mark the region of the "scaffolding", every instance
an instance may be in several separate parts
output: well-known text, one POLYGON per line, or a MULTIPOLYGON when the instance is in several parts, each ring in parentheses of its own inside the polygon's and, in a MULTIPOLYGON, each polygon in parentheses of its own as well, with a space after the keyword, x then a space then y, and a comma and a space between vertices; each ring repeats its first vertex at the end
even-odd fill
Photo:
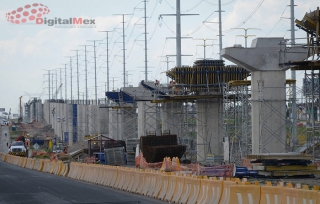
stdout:
POLYGON ((223 111, 224 133, 225 141, 228 141, 230 143, 225 148, 229 148, 224 152, 229 153, 229 162, 237 165, 241 165, 241 159, 249 154, 251 154, 252 150, 251 142, 252 138, 251 123, 251 106, 250 93, 251 91, 249 86, 245 84, 245 80, 244 82, 237 83, 233 82, 224 84, 223 105, 223 111))

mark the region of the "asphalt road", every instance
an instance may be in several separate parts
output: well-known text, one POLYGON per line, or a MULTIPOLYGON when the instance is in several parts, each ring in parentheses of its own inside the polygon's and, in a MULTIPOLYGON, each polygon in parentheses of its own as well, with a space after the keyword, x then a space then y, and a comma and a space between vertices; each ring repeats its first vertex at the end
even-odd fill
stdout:
POLYGON ((146 203, 144 204, 157 203, 166 203, 159 200, 153 199, 148 197, 126 192, 88 183, 75 180, 55 175, 28 169, 17 166, 0 161, 0 204, 63 204, 74 203, 89 204, 108 203, 121 204, 119 203, 127 204, 146 203))

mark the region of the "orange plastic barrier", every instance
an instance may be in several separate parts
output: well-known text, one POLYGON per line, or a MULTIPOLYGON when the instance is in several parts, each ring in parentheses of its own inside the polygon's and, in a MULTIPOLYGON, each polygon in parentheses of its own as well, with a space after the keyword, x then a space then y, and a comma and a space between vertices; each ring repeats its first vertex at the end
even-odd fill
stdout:
POLYGON ((221 198, 223 189, 223 178, 219 179, 221 180, 216 180, 218 179, 214 177, 209 179, 206 177, 204 177, 201 181, 201 186, 199 196, 197 202, 197 203, 202 204, 218 204, 221 198))
POLYGON ((261 186, 261 193, 260 200, 260 204, 281 204, 282 200, 283 186, 277 185, 279 186, 272 186, 271 182, 266 182, 266 184, 265 186, 261 186))
POLYGON ((162 185, 162 178, 163 174, 162 176, 163 173, 157 172, 155 175, 155 187, 151 196, 151 197, 155 198, 159 198, 158 197, 161 191, 162 185))
POLYGON ((260 186, 258 185, 250 185, 250 183, 249 182, 244 185, 231 185, 230 188, 230 199, 229 203, 232 203, 237 204, 235 203, 242 204, 256 204, 260 202, 260 186))

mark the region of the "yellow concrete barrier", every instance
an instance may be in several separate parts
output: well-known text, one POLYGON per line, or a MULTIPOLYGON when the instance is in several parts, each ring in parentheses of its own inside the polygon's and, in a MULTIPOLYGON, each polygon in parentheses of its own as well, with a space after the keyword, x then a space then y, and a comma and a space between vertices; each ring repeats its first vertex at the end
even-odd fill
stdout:
POLYGON ((204 177, 201 181, 201 186, 199 196, 197 202, 197 203, 202 204, 218 204, 221 198, 223 189, 223 178, 220 178, 218 181, 216 177, 210 177, 210 179, 209 179, 206 177, 204 177))
POLYGON ((250 183, 248 182, 244 185, 231 185, 230 188, 230 199, 229 203, 236 204, 256 204, 260 202, 260 186, 258 185, 250 185, 250 183))
POLYGON ((191 176, 192 177, 187 177, 185 178, 185 182, 183 192, 179 201, 179 203, 183 204, 187 203, 189 204, 196 203, 196 201, 198 197, 200 191, 201 177, 191 176))
POLYGON ((266 184, 265 186, 261 186, 261 193, 260 200, 260 204, 281 204, 282 202, 282 200, 283 186, 279 185, 275 186, 272 186, 271 182, 266 182, 266 184))

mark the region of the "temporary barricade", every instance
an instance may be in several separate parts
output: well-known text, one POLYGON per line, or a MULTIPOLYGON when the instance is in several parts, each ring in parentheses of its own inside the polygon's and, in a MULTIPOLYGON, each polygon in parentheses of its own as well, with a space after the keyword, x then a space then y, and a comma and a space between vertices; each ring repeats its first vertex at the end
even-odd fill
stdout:
POLYGON ((163 200, 164 200, 169 184, 169 175, 174 174, 172 173, 165 172, 160 175, 162 175, 161 182, 161 189, 158 196, 157 197, 158 199, 163 200))
POLYGON ((53 163, 55 164, 54 165, 52 173, 56 175, 59 175, 62 169, 63 164, 62 161, 57 161, 53 163))
POLYGON ((61 171, 59 175, 65 177, 68 175, 70 167, 70 162, 63 162, 63 166, 61 171))
POLYGON ((224 179, 223 185, 223 189, 220 201, 219 200, 219 204, 229 204, 230 196, 230 186, 232 185, 236 185, 239 183, 234 179, 231 180, 228 178, 227 177, 225 181, 224 179))
POLYGON ((107 186, 110 187, 114 188, 117 180, 119 179, 118 177, 120 176, 118 172, 118 167, 112 166, 111 167, 111 171, 112 173, 109 185, 107 186))
POLYGON ((283 188, 283 192, 282 203, 286 204, 307 203, 316 203, 317 201, 317 199, 318 187, 314 187, 313 190, 309 190, 309 188, 307 185, 303 185, 301 190, 299 185, 295 187, 297 188, 293 188, 291 183, 288 183, 286 187, 283 188))
POLYGON ((170 202, 174 194, 174 192, 176 184, 176 178, 177 178, 176 174, 172 174, 168 176, 168 182, 167 193, 166 193, 164 198, 163 200, 165 201, 170 202))
POLYGON ((147 194, 149 191, 150 189, 150 191, 153 190, 151 186, 152 186, 152 178, 154 177, 153 175, 154 173, 150 170, 146 170, 144 173, 144 177, 145 177, 142 191, 141 192, 142 195, 147 195, 147 194))
POLYGON ((187 203, 189 204, 196 203, 200 190, 201 178, 201 176, 197 177, 195 176, 191 176, 193 177, 186 177, 184 186, 183 193, 179 201, 179 203, 183 204, 187 203))
POLYGON ((33 169, 33 167, 35 163, 35 160, 37 159, 29 158, 27 160, 26 168, 31 169, 33 169))
POLYGON ((150 178, 150 182, 149 186, 148 191, 145 195, 150 196, 148 197, 152 197, 154 190, 156 186, 156 177, 157 173, 153 170, 151 170, 151 172, 149 174, 150 178))
POLYGON ((237 204, 256 204, 260 202, 260 185, 250 185, 249 181, 244 184, 246 185, 231 185, 230 188, 230 199, 229 203, 237 204))
POLYGON ((266 184, 265 186, 261 186, 261 193, 260 200, 260 204, 281 204, 282 200, 283 186, 279 185, 275 186, 272 186, 271 182, 266 182, 266 184))
POLYGON ((132 181, 131 170, 130 168, 126 168, 125 170, 124 168, 124 175, 125 179, 123 184, 121 188, 119 189, 126 191, 127 191, 128 186, 129 186, 132 181))
POLYGON ((177 174, 176 178, 176 182, 173 196, 171 200, 171 202, 176 203, 178 203, 183 193, 183 189, 185 182, 185 176, 184 176, 181 174, 177 174))
POLYGON ((220 178, 218 181, 216 177, 210 177, 209 179, 206 177, 204 177, 201 181, 201 186, 199 196, 197 202, 197 203, 202 204, 218 204, 221 198, 222 194, 223 186, 223 182, 224 184, 223 178, 220 178))
POLYGON ((133 177, 133 181, 131 189, 130 186, 128 190, 128 191, 133 193, 137 193, 136 192, 139 186, 140 175, 140 171, 143 171, 140 169, 135 169, 132 173, 133 177))
POLYGON ((151 196, 151 197, 155 198, 159 198, 158 197, 161 191, 162 185, 162 178, 163 174, 162 176, 163 173, 159 172, 157 172, 155 176, 155 187, 151 196))

